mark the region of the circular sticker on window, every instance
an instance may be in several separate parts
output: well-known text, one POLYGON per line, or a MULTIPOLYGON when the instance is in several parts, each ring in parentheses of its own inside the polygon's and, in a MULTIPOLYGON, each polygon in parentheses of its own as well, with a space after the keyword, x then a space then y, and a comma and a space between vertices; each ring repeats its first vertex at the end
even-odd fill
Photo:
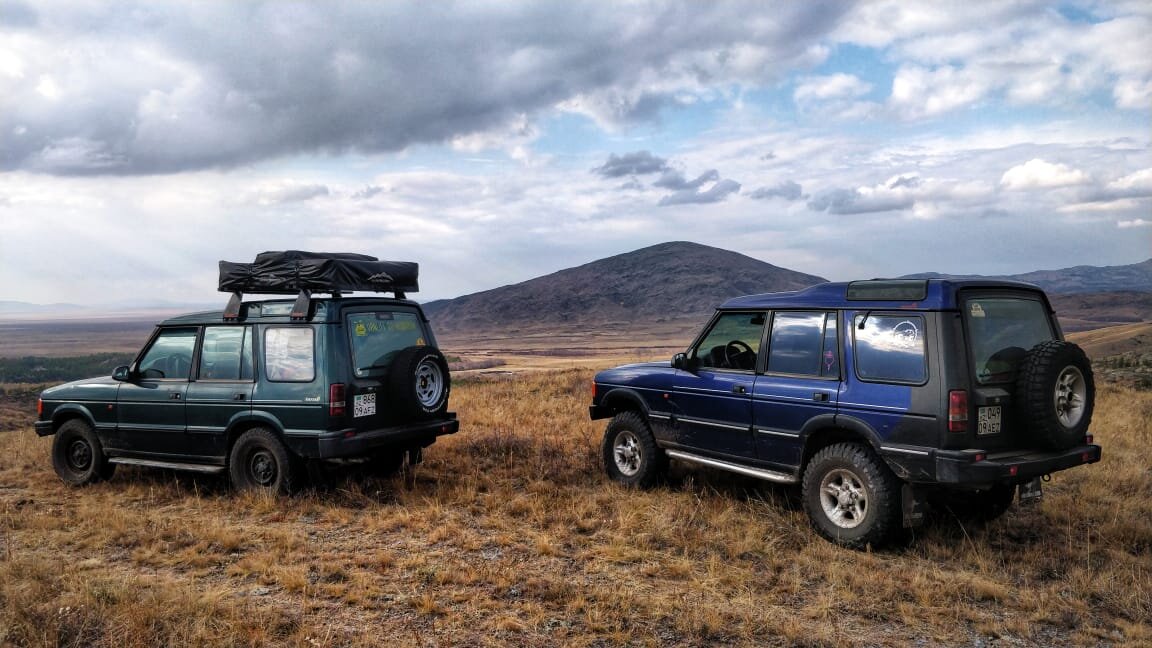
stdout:
POLYGON ((892 335, 895 342, 899 345, 905 347, 912 347, 916 346, 919 340, 919 330, 915 323, 905 320, 897 324, 892 330, 892 335))

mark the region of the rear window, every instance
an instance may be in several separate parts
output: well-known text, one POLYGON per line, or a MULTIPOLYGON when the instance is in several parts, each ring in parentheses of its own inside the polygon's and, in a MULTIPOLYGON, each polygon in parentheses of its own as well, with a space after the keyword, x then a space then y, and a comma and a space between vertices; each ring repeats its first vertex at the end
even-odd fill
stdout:
POLYGON ((856 373, 862 380, 914 384, 924 384, 928 378, 925 357, 924 320, 920 315, 867 314, 855 316, 853 329, 856 373))
POLYGON ((1018 367, 1027 350, 1038 344, 1056 338, 1046 307, 1040 300, 1023 297, 971 297, 964 301, 963 313, 971 343, 971 350, 976 379, 979 384, 1014 382, 1018 367))
POLYGON ((348 314, 347 319, 356 376, 361 377, 368 375, 374 370, 388 367, 396 353, 411 346, 423 346, 427 344, 419 317, 416 312, 392 311, 376 311, 348 314))

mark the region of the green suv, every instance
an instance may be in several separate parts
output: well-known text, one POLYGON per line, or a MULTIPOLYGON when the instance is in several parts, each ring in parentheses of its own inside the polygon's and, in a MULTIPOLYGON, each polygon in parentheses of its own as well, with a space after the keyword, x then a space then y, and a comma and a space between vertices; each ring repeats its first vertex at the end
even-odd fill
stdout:
POLYGON ((415 463, 438 436, 458 431, 456 414, 448 411, 450 372, 420 305, 405 298, 404 290, 416 290, 415 263, 377 262, 373 257, 286 252, 260 254, 254 264, 221 263, 221 289, 234 293, 227 310, 179 316, 162 322, 131 365, 116 368, 111 377, 82 380, 46 389, 41 395, 35 427, 40 436, 55 435, 51 457, 57 474, 68 484, 81 485, 109 478, 118 463, 212 473, 227 472, 236 488, 288 492, 301 483, 305 465, 327 460, 369 461, 394 471, 407 457, 415 463), (294 300, 242 301, 242 292, 298 293, 294 300), (394 292, 396 296, 344 297, 342 291, 369 290, 394 292), (312 292, 327 292, 329 296, 313 298, 312 292))

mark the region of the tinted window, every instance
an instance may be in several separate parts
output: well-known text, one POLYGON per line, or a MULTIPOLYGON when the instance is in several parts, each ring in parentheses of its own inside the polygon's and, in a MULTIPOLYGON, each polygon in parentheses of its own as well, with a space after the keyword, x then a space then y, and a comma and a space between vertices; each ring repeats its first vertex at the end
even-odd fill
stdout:
POLYGON ((1013 381, 1019 364, 1028 349, 1042 342, 1055 338, 1044 303, 1034 299, 1001 297, 997 298, 971 298, 966 301, 963 310, 971 341, 972 352, 977 381, 982 384, 1013 381))
POLYGON ((924 325, 923 317, 918 315, 901 315, 869 314, 856 316, 853 328, 856 372, 861 379, 888 382, 923 384, 926 380, 924 325))
POLYGON ((372 369, 388 367, 397 351, 413 346, 423 346, 427 344, 418 315, 413 312, 383 312, 356 313, 348 315, 348 326, 355 369, 357 377, 365 375, 372 369))
POLYGON ((310 382, 315 378, 314 340, 313 331, 310 327, 270 327, 265 331, 264 342, 265 369, 269 381, 310 382))
POLYGON ((826 317, 825 312, 781 312, 774 316, 769 348, 767 372, 817 376, 822 374, 822 350, 826 317))
POLYGON ((145 378, 183 379, 187 381, 190 372, 197 333, 196 328, 183 328, 179 329, 163 329, 141 359, 138 369, 145 378))
POLYGON ((751 370, 755 368, 756 356, 759 350, 765 318, 763 313, 723 313, 716 321, 708 333, 692 352, 698 367, 703 367, 751 370))
POLYGON ((248 327, 238 326, 212 326, 205 329, 201 350, 199 376, 203 379, 228 380, 251 380, 253 376, 251 358, 251 338, 248 327))

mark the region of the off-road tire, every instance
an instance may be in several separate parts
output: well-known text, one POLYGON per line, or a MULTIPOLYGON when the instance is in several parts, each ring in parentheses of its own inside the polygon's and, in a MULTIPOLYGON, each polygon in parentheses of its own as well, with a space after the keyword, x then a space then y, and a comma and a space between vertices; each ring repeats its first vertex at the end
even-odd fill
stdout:
POLYGON ((656 484, 666 475, 668 467, 668 458, 664 451, 658 447, 650 427, 646 420, 639 413, 632 411, 626 411, 617 414, 607 425, 601 448, 605 471, 610 478, 619 483, 638 488, 648 488, 656 484))
POLYGON ((229 474, 234 489, 242 491, 249 490, 285 494, 293 492, 298 485, 300 474, 297 460, 274 433, 266 428, 254 428, 245 432, 237 439, 232 448, 229 460, 229 474))
POLYGON ((821 536, 844 547, 859 549, 869 546, 878 547, 890 541, 901 527, 901 483, 882 460, 866 445, 855 443, 841 443, 822 448, 809 462, 803 476, 803 505, 813 527, 821 536))
POLYGON ((95 483, 109 479, 114 474, 115 464, 109 463, 101 445, 92 427, 82 419, 72 419, 62 424, 55 434, 52 447, 52 461, 55 472, 66 483, 73 486, 81 486, 95 483))
POLYGON ((1049 450, 1064 450, 1083 443, 1093 413, 1095 390, 1091 363, 1081 348, 1071 342, 1052 340, 1035 346, 1027 352, 1020 366, 1016 383, 1017 411, 1029 443, 1037 448, 1049 450))
POLYGON ((412 346, 398 352, 390 366, 387 381, 388 397, 394 418, 400 421, 421 420, 441 417, 445 414, 450 393, 451 381, 446 357, 436 348, 428 346, 412 346))

